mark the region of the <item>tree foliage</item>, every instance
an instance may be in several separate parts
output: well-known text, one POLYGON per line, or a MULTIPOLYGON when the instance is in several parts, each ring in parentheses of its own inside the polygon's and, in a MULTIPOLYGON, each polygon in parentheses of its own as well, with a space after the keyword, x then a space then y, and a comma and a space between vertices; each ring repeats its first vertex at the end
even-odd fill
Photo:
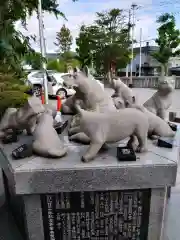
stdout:
POLYGON ((170 58, 176 56, 180 54, 180 50, 178 49, 180 42, 180 32, 177 28, 176 30, 176 24, 174 16, 170 14, 167 13, 160 16, 157 21, 160 25, 158 29, 158 37, 156 40, 157 45, 158 43, 159 49, 159 50, 152 54, 153 57, 162 64, 162 75, 167 74, 168 66, 168 62, 170 58))
POLYGON ((72 44, 73 39, 70 31, 65 25, 64 23, 60 30, 61 31, 57 32, 55 45, 59 47, 60 53, 61 53, 65 54, 63 53, 69 52, 72 44))
POLYGON ((101 71, 105 73, 111 72, 111 66, 113 62, 117 66, 115 67, 121 68, 125 67, 130 60, 129 55, 130 57, 129 45, 130 47, 129 34, 130 30, 126 20, 126 16, 122 10, 118 9, 111 9, 111 10, 98 13, 95 21, 93 25, 89 26, 84 26, 86 25, 81 26, 80 33, 76 41, 77 47, 76 51, 77 51, 80 62, 84 65, 85 64, 90 65, 93 61, 97 71, 101 71))
POLYGON ((29 52, 29 53, 25 55, 24 60, 24 62, 32 67, 32 69, 37 70, 41 69, 42 67, 42 63, 46 61, 46 59, 43 59, 42 55, 40 55, 42 54, 34 51, 33 51, 29 52))
MULTIPOLYGON (((15 22, 20 20, 25 28, 26 26, 26 21, 27 17, 32 16, 33 12, 37 12, 38 6, 38 0, 7 0, 5 1, 0 1, 0 59, 1 71, 15 72, 20 74, 22 69, 21 68, 21 64, 22 58, 29 52, 33 53, 33 50, 30 45, 30 41, 31 37, 26 37, 20 32, 15 29, 15 22)), ((65 17, 63 13, 58 10, 58 5, 57 0, 42 0, 42 7, 43 11, 46 11, 54 14, 58 17, 59 15, 65 17)))

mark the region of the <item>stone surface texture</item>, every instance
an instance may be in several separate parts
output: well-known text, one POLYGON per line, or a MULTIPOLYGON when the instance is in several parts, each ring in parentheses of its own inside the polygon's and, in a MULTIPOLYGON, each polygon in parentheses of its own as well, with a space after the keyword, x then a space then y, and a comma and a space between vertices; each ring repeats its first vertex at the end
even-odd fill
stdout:
MULTIPOLYGON (((168 200, 167 213, 166 217, 165 226, 164 236, 161 240, 179 240, 180 232, 180 217, 179 219, 180 213, 180 168, 178 168, 177 176, 176 181, 176 186, 172 188, 171 198, 168 200)), ((9 213, 6 207, 2 207, 0 214, 0 240, 22 240, 9 213)), ((133 89, 136 95, 140 102, 144 102, 146 100, 151 97, 155 90, 148 89, 144 89, 133 89)), ((13 180, 12 170, 16 168, 21 169, 20 173, 21 172, 25 172, 23 159, 19 161, 13 161, 9 168, 6 168, 6 172, 9 176, 12 182, 13 180)), ((178 113, 178 116, 180 116, 180 107, 179 102, 180 90, 176 90, 173 96, 173 103, 169 111, 174 111, 178 113)), ((174 161, 176 162, 174 157, 177 157, 179 154, 177 150, 176 153, 172 154, 172 158, 165 160, 167 156, 167 152, 165 148, 162 152, 159 148, 160 153, 163 154, 162 161, 164 164, 164 161, 171 161, 171 163, 174 161)), ((47 160, 44 162, 46 166, 49 165, 50 172, 55 162, 49 161, 47 160)), ((42 163, 38 160, 33 168, 37 168, 42 163)), ((28 159, 26 167, 30 167, 32 159, 28 159)), ((55 101, 50 101, 50 105, 56 105, 55 101)), ((172 173, 172 178, 175 179, 176 172, 172 173)), ((70 150, 74 148, 74 146, 70 144, 69 146, 70 150)), ((0 161, 2 165, 2 156, 0 156, 0 161)), ((151 210, 153 213, 154 209, 152 206, 151 210)), ((156 154, 159 155, 159 151, 156 151, 156 154)), ((69 164, 69 168, 74 166, 69 164)), ((17 146, 21 145, 18 142, 17 146)), ((79 161, 76 165, 76 168, 78 165, 79 161)), ((163 191, 165 190, 161 191, 163 197, 163 191)), ((88 168, 87 164, 85 168, 88 168)), ((163 205, 163 201, 160 203, 163 205)), ((15 146, 11 148, 14 149, 15 146)), ((28 202, 27 204, 26 208, 28 206, 28 202)), ((80 155, 79 158, 80 161, 80 155)), ((62 160, 57 160, 60 161, 62 160)))

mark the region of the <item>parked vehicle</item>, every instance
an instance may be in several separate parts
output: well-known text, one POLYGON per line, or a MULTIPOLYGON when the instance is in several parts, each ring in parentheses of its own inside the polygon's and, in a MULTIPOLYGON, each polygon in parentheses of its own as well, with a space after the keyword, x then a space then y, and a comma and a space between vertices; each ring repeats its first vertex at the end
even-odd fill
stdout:
MULTIPOLYGON (((59 73, 55 71, 51 70, 47 70, 48 89, 48 93, 50 96, 54 96, 59 95, 62 99, 72 95, 76 92, 72 88, 68 88, 65 83, 66 77, 67 76, 69 76, 69 73, 59 73)), ((33 91, 34 92, 36 96, 40 96, 43 84, 43 71, 33 71, 28 75, 26 84, 32 87, 33 91)))
POLYGON ((60 96, 62 100, 63 99, 66 98, 75 94, 75 90, 67 85, 66 82, 66 78, 70 76, 70 74, 68 73, 55 73, 51 75, 49 75, 48 82, 48 94, 51 96, 60 96))

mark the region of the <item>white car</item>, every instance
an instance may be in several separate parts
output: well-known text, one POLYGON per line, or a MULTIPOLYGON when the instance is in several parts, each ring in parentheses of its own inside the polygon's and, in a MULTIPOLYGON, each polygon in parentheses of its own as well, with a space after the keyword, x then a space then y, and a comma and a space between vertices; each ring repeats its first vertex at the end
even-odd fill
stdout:
POLYGON ((75 90, 73 88, 69 87, 65 84, 66 82, 66 78, 69 78, 70 74, 68 73, 55 73, 51 75, 49 75, 48 84, 48 94, 51 96, 60 96, 62 100, 63 99, 66 98, 75 94, 75 90))
MULTIPOLYGON (((72 95, 75 93, 75 90, 71 88, 68 88, 64 83, 65 79, 66 81, 66 76, 69 76, 69 73, 59 73, 55 71, 51 70, 47 70, 48 76, 48 94, 51 96, 55 96, 59 95, 62 99, 72 95)), ((26 84, 32 86, 34 92, 36 96, 40 96, 43 84, 43 71, 33 71, 28 75, 26 84)))
MULTIPOLYGON (((75 90, 73 88, 69 87, 64 83, 66 83, 66 79, 68 79, 70 75, 69 73, 59 73, 55 71, 51 70, 47 70, 48 76, 48 92, 49 96, 57 96, 57 95, 61 97, 61 99, 68 98, 66 97, 71 96, 75 94, 75 90)), ((28 76, 26 84, 32 86, 34 92, 36 96, 40 96, 43 84, 43 71, 32 71, 28 76)), ((92 77, 93 82, 94 80, 98 82, 103 89, 104 89, 104 84, 97 80, 92 77)))

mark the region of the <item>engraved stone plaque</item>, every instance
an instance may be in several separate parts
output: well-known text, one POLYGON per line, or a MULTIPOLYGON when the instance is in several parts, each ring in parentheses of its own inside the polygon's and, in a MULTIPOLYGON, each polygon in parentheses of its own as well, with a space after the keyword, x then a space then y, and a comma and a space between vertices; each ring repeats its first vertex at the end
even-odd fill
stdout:
POLYGON ((67 192, 56 194, 41 195, 42 210, 45 240, 113 240, 147 240, 148 234, 148 228, 150 204, 151 192, 150 188, 143 190, 134 190, 112 191, 90 192, 67 192))

